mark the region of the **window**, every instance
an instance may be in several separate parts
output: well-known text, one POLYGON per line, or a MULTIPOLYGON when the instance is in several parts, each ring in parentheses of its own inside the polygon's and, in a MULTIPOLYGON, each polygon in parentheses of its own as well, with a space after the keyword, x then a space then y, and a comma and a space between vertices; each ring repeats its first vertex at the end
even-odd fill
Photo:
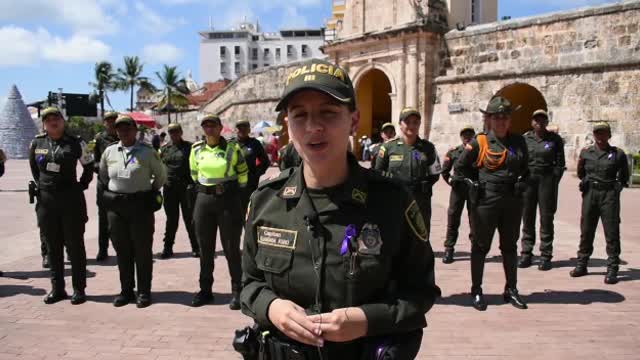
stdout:
POLYGON ((293 45, 287 45, 287 56, 290 57, 294 55, 294 49, 293 45))
POLYGON ((254 70, 258 68, 258 64, 252 64, 252 70, 254 70))
POLYGON ((253 48, 252 51, 252 60, 257 60, 258 58, 258 50, 257 48, 253 48))
POLYGON ((241 50, 240 46, 235 46, 234 49, 235 58, 237 59, 239 58, 241 54, 241 50))
POLYGON ((302 47, 302 56, 304 57, 308 57, 310 54, 309 47, 307 45, 303 44, 302 47))
POLYGON ((271 66, 267 63, 264 63, 263 66, 264 67, 268 67, 271 66))
POLYGON ((471 23, 474 24, 478 23, 481 21, 480 17, 481 7, 482 5, 480 0, 471 0, 471 23))
POLYGON ((223 74, 227 73, 227 64, 223 62, 223 63, 220 64, 220 73, 223 74))
POLYGON ((280 48, 276 48, 276 52, 275 54, 276 60, 278 60, 279 61, 281 57, 281 50, 280 48))
POLYGON ((235 62, 234 66, 235 74, 240 74, 241 69, 240 64, 239 62, 235 62))
POLYGON ((226 47, 222 46, 220 48, 220 57, 222 58, 226 57, 226 47))
POLYGON ((269 48, 265 48, 264 51, 264 55, 263 55, 265 59, 268 58, 269 58, 270 54, 270 50, 269 48))

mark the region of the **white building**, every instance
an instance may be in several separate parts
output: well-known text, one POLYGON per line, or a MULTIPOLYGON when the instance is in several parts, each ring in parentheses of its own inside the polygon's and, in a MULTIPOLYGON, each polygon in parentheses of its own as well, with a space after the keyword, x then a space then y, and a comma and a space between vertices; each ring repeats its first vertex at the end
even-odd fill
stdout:
POLYGON ((200 66, 201 82, 213 82, 224 79, 233 80, 244 73, 274 65, 279 65, 311 58, 320 58, 325 56, 319 49, 324 43, 323 29, 297 29, 283 30, 273 33, 266 33, 260 32, 259 25, 245 22, 234 29, 219 31, 206 31, 200 32, 200 66))

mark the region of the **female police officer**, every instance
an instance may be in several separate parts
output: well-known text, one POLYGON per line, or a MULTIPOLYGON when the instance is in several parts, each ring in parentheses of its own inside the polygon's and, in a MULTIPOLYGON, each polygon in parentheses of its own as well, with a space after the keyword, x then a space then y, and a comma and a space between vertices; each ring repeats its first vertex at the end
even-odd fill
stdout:
POLYGON ((523 309, 528 308, 517 292, 517 246, 522 210, 522 193, 526 187, 525 178, 528 174, 528 151, 524 138, 520 135, 510 133, 512 105, 508 100, 498 96, 491 100, 486 110, 481 111, 488 115, 491 129, 487 134, 480 134, 470 143, 465 146, 465 150, 455 164, 455 171, 464 175, 468 179, 473 179, 477 171, 478 182, 470 188, 471 220, 472 232, 474 236, 471 253, 472 293, 472 304, 477 310, 484 311, 487 305, 482 292, 482 282, 485 259, 490 249, 493 236, 497 227, 500 237, 500 248, 502 255, 506 281, 503 297, 515 307, 523 309))
POLYGON ((434 278, 434 258, 423 219, 416 203, 402 187, 375 173, 359 166, 354 156, 347 153, 348 137, 358 127, 359 113, 356 109, 354 90, 346 72, 338 66, 319 60, 309 60, 289 75, 285 91, 276 109, 287 111, 290 136, 303 160, 302 166, 284 170, 278 178, 263 183, 252 196, 245 231, 243 262, 244 273, 241 300, 243 312, 254 319, 268 333, 266 350, 273 359, 298 358, 313 359, 358 358, 374 350, 394 352, 398 358, 413 358, 418 351, 425 321, 424 316, 440 293, 434 278))
POLYGON ((246 188, 248 180, 248 168, 239 145, 233 141, 228 141, 221 137, 222 123, 217 115, 207 115, 200 121, 207 140, 194 143, 190 155, 191 176, 196 183, 197 196, 194 208, 194 227, 201 253, 200 260, 200 290, 193 298, 192 305, 197 307, 213 301, 212 292, 215 248, 217 231, 219 226, 223 250, 227 259, 233 296, 229 305, 232 310, 240 310, 239 298, 242 271, 241 266, 240 239, 242 228, 241 192, 246 188))
POLYGON ((151 289, 153 262, 152 257, 152 248, 154 228, 154 213, 163 205, 158 191, 166 182, 166 171, 157 151, 150 146, 136 140, 137 126, 130 116, 121 116, 114 123, 120 141, 107 147, 101 158, 100 169, 101 180, 107 185, 103 200, 107 208, 110 234, 116 252, 122 292, 114 299, 114 306, 119 307, 127 304, 134 299, 134 264, 137 277, 138 292, 136 300, 137 307, 142 308, 151 305, 151 289))
POLYGON ((83 192, 87 188, 93 177, 92 171, 93 157, 82 140, 66 134, 62 113, 56 108, 51 107, 42 111, 42 119, 46 133, 36 136, 32 143, 29 156, 31 172, 39 190, 37 210, 38 225, 47 242, 49 264, 51 268, 51 278, 52 290, 44 299, 45 304, 52 304, 67 297, 65 290, 63 245, 67 245, 71 257, 72 277, 74 292, 71 299, 72 304, 80 304, 85 302, 86 270, 86 255, 83 238, 87 219, 86 201, 83 192), (84 170, 78 182, 76 168, 79 160, 84 170))

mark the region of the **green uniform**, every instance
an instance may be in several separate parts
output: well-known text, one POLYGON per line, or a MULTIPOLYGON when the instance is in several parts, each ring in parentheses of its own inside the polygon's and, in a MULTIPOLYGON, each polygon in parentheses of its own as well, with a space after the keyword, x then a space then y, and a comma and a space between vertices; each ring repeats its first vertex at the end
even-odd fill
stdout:
POLYGON ((189 238, 191 244, 192 252, 199 252, 199 248, 193 227, 193 207, 195 199, 195 192, 193 179, 191 178, 190 171, 189 159, 192 143, 187 141, 182 141, 178 144, 167 144, 161 148, 160 156, 167 169, 167 181, 163 188, 164 202, 164 208, 167 218, 164 239, 164 249, 172 249, 174 244, 179 222, 180 207, 182 211, 182 216, 189 238))
POLYGON ((241 284, 241 272, 240 237, 242 232, 243 214, 240 203, 241 193, 246 187, 248 179, 248 169, 240 147, 236 142, 226 140, 221 137, 218 145, 212 147, 203 142, 196 142, 192 147, 190 158, 191 175, 196 184, 197 194, 194 211, 194 227, 201 253, 200 260, 200 273, 199 280, 201 291, 210 294, 213 283, 214 258, 217 232, 219 227, 224 254, 227 259, 233 293, 239 293, 241 284))
POLYGON ((617 147, 611 146, 604 150, 600 150, 596 145, 585 147, 581 152, 578 164, 578 175, 583 183, 581 223, 581 235, 578 256, 578 262, 586 266, 593 251, 593 243, 598 220, 601 219, 604 230, 609 267, 617 268, 620 263, 620 255, 621 251, 619 226, 620 222, 620 193, 623 187, 628 186, 630 173, 625 152, 617 147))
MULTIPOLYGON (((243 260, 243 288, 241 297, 242 311, 275 336, 279 334, 268 318, 268 307, 275 298, 287 299, 306 309, 308 313, 330 312, 334 309, 353 306, 361 307, 368 319, 368 337, 345 343, 326 342, 321 349, 324 359, 360 359, 366 345, 371 343, 378 335, 390 341, 394 336, 407 341, 411 334, 421 336, 421 329, 426 326, 425 315, 440 294, 434 278, 434 257, 423 220, 415 202, 403 187, 371 170, 360 167, 354 156, 349 154, 349 177, 344 184, 329 189, 315 190, 306 188, 301 167, 284 170, 278 178, 264 182, 252 196, 245 233, 243 260)), ((319 358, 316 348, 301 346, 305 350, 306 360, 319 358)))
POLYGON ((244 141, 237 140, 238 144, 241 148, 248 168, 248 178, 247 187, 243 194, 241 201, 241 208, 246 211, 251 193, 257 189, 260 177, 266 172, 270 165, 269 158, 260 141, 250 137, 244 141))
MULTIPOLYGON (((109 244, 109 229, 108 225, 107 212, 102 203, 103 194, 106 187, 104 183, 103 183, 98 176, 96 187, 96 202, 98 209, 98 222, 99 232, 98 236, 99 252, 107 253, 109 244)), ((94 158, 95 162, 94 170, 97 175, 99 172, 100 161, 103 154, 107 147, 118 140, 116 133, 112 135, 104 131, 95 136, 94 158)))
POLYGON ((500 250, 502 255, 506 281, 505 289, 516 289, 517 283, 517 244, 522 213, 522 197, 518 190, 527 176, 528 156, 527 146, 524 139, 521 135, 509 134, 503 139, 498 139, 491 130, 486 136, 490 151, 497 152, 506 151, 506 157, 502 165, 495 169, 489 169, 486 165, 478 168, 476 164, 480 150, 478 137, 465 147, 465 150, 456 163, 455 170, 467 178, 473 179, 477 170, 478 178, 481 189, 481 196, 471 209, 473 238, 471 260, 472 283, 471 294, 481 294, 485 258, 491 247, 492 241, 496 228, 500 235, 500 250))
POLYGON ((540 252, 542 257, 549 260, 552 258, 554 233, 554 216, 557 209, 558 186, 565 169, 564 142, 560 136, 547 130, 541 139, 533 131, 529 131, 524 136, 528 148, 530 177, 524 198, 521 241, 522 243, 521 254, 531 256, 535 243, 535 223, 538 206, 540 213, 540 252))
POLYGON ((292 142, 290 142, 284 147, 279 150, 279 167, 281 171, 285 170, 289 168, 299 166, 302 162, 302 160, 295 148, 292 142))
POLYGON ((153 270, 152 248, 154 229, 154 209, 151 203, 155 198, 155 194, 164 184, 166 180, 166 170, 160 159, 158 152, 148 145, 138 142, 128 148, 120 142, 108 146, 102 156, 100 166, 100 178, 107 185, 104 201, 108 211, 108 215, 110 234, 117 257, 122 294, 132 295, 136 284, 134 271, 137 278, 137 285, 138 295, 150 296, 153 270))
POLYGON ((408 186, 417 202, 420 209, 424 217, 428 234, 430 230, 432 186, 438 181, 441 170, 440 161, 434 145, 430 142, 426 140, 418 138, 413 145, 408 145, 401 139, 394 139, 382 145, 375 163, 375 169, 384 173, 408 186))
POLYGON ((65 243, 71 256, 73 291, 84 291, 86 284, 86 255, 84 243, 84 236, 85 224, 88 220, 86 202, 83 191, 88 187, 93 177, 93 157, 88 150, 85 142, 78 138, 66 134, 60 139, 55 141, 45 134, 40 134, 31 143, 29 158, 30 166, 33 177, 39 188, 39 193, 36 211, 38 222, 41 232, 47 243, 49 265, 51 269, 51 280, 53 292, 63 294, 65 289, 64 272, 64 255, 63 248, 65 243), (82 166, 83 170, 78 182, 76 168, 79 161, 82 166))
MULTIPOLYGON (((462 212, 466 202, 469 220, 471 221, 471 217, 469 213, 470 209, 468 203, 469 191, 463 175, 454 171, 453 175, 451 174, 454 165, 465 150, 464 145, 460 145, 449 150, 446 155, 442 167, 442 177, 451 187, 448 210, 447 212, 448 216, 446 238, 444 244, 445 248, 454 249, 458 238, 462 212)), ((474 241, 470 225, 469 240, 474 241)), ((473 174, 473 179, 477 179, 477 174, 473 174)))

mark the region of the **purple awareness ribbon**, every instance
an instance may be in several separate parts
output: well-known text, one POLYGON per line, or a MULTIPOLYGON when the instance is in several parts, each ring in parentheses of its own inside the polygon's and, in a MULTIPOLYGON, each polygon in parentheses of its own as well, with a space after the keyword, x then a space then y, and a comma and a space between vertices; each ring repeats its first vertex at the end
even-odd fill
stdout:
POLYGON ((350 224, 346 227, 345 232, 345 236, 342 242, 340 254, 344 255, 349 251, 349 247, 352 240, 356 235, 356 228, 354 224, 350 224))
POLYGON ((420 152, 416 150, 413 151, 413 156, 415 160, 420 160, 420 152))

